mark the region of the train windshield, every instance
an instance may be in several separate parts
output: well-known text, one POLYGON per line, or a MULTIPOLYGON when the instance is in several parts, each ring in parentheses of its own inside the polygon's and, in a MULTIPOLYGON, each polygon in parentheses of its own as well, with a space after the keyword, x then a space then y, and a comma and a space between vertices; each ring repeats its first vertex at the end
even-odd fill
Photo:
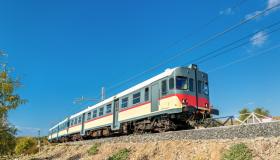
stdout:
POLYGON ((188 88, 188 81, 187 77, 178 76, 177 78, 176 76, 176 88, 180 90, 187 90, 188 88))

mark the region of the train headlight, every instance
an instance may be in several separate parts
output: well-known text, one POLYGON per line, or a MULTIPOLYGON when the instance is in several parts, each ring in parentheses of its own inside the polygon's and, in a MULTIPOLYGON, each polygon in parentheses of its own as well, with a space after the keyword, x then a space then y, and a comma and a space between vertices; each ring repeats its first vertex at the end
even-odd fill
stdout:
POLYGON ((187 105, 188 104, 188 100, 186 99, 182 99, 182 104, 186 104, 187 105))

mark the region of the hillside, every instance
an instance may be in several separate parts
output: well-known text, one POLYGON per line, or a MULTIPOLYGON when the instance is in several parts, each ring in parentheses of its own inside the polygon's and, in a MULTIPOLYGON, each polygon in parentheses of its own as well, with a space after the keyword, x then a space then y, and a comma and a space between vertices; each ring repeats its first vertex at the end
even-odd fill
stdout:
POLYGON ((265 138, 259 137, 260 138, 248 139, 235 139, 213 140, 194 140, 172 141, 169 140, 156 142, 130 143, 115 143, 107 142, 101 143, 98 147, 96 155, 91 155, 87 152, 95 143, 85 144, 65 144, 49 145, 44 147, 42 151, 34 156, 30 157, 23 157, 19 159, 30 160, 31 158, 34 160, 54 159, 69 160, 79 159, 88 160, 102 160, 107 159, 115 153, 124 148, 126 148, 129 150, 128 159, 133 160, 161 160, 165 159, 176 160, 184 160, 188 159, 201 160, 207 159, 212 160, 216 160, 221 159, 222 155, 228 148, 234 144, 241 143, 245 143, 249 148, 252 151, 254 159, 271 159, 275 160, 280 159, 280 137, 269 138, 265 138))
POLYGON ((165 159, 170 160, 184 160, 188 159, 195 160, 220 160, 226 152, 233 150, 234 146, 240 146, 233 153, 238 154, 248 153, 254 159, 264 160, 262 159, 280 160, 280 121, 276 122, 254 124, 230 126, 203 129, 187 130, 160 133, 123 136, 106 138, 84 141, 80 141, 61 144, 50 144, 44 147, 41 152, 33 156, 22 157, 19 159, 30 160, 30 159, 37 160, 51 159, 72 160, 80 159, 89 160, 102 160, 106 159, 111 160, 161 160, 165 159), (246 149, 246 151, 241 151, 242 147, 246 149))

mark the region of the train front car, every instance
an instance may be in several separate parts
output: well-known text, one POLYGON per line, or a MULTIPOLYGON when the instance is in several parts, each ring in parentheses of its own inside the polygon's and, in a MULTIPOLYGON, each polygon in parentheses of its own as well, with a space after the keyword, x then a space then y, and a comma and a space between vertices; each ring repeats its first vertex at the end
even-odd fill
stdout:
POLYGON ((173 87, 172 86, 174 82, 174 85, 174 89, 169 91, 177 96, 182 106, 182 110, 181 114, 176 115, 188 123, 193 123, 202 122, 204 119, 209 118, 211 114, 219 115, 218 110, 217 110, 210 106, 209 95, 208 75, 206 73, 202 72, 198 69, 197 65, 192 64, 188 67, 180 67, 175 70, 173 74, 174 81, 172 82, 173 79, 169 80, 169 86, 173 87))

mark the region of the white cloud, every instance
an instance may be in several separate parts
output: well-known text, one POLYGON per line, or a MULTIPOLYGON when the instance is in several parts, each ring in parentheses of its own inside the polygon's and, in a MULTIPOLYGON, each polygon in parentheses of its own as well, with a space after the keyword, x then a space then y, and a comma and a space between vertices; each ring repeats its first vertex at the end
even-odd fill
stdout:
POLYGON ((255 12, 248 14, 245 16, 245 19, 249 19, 252 18, 257 15, 261 13, 261 11, 255 11, 255 12))
POLYGON ((219 12, 220 15, 230 15, 234 14, 233 10, 231 9, 233 8, 228 8, 219 12))
MULTIPOLYGON (((280 4, 280 0, 267 0, 267 5, 265 9, 268 9, 280 4)), ((259 14, 265 10, 260 10, 262 11, 257 11, 250 13, 245 16, 245 19, 249 19, 257 15, 258 14, 259 14)), ((273 11, 274 11, 280 8, 280 7, 276 7, 277 8, 274 8, 271 10, 265 13, 264 15, 268 15, 273 11)), ((260 17, 263 16, 262 14, 260 17)))
POLYGON ((267 34, 263 31, 262 31, 260 32, 259 32, 254 35, 250 38, 250 41, 253 46, 258 46, 258 47, 263 45, 267 39, 268 38, 267 34))
MULTIPOLYGON (((275 6, 279 4, 280 4, 280 0, 268 0, 267 8, 270 8, 275 6)), ((277 8, 279 8, 278 6, 277 8)))

